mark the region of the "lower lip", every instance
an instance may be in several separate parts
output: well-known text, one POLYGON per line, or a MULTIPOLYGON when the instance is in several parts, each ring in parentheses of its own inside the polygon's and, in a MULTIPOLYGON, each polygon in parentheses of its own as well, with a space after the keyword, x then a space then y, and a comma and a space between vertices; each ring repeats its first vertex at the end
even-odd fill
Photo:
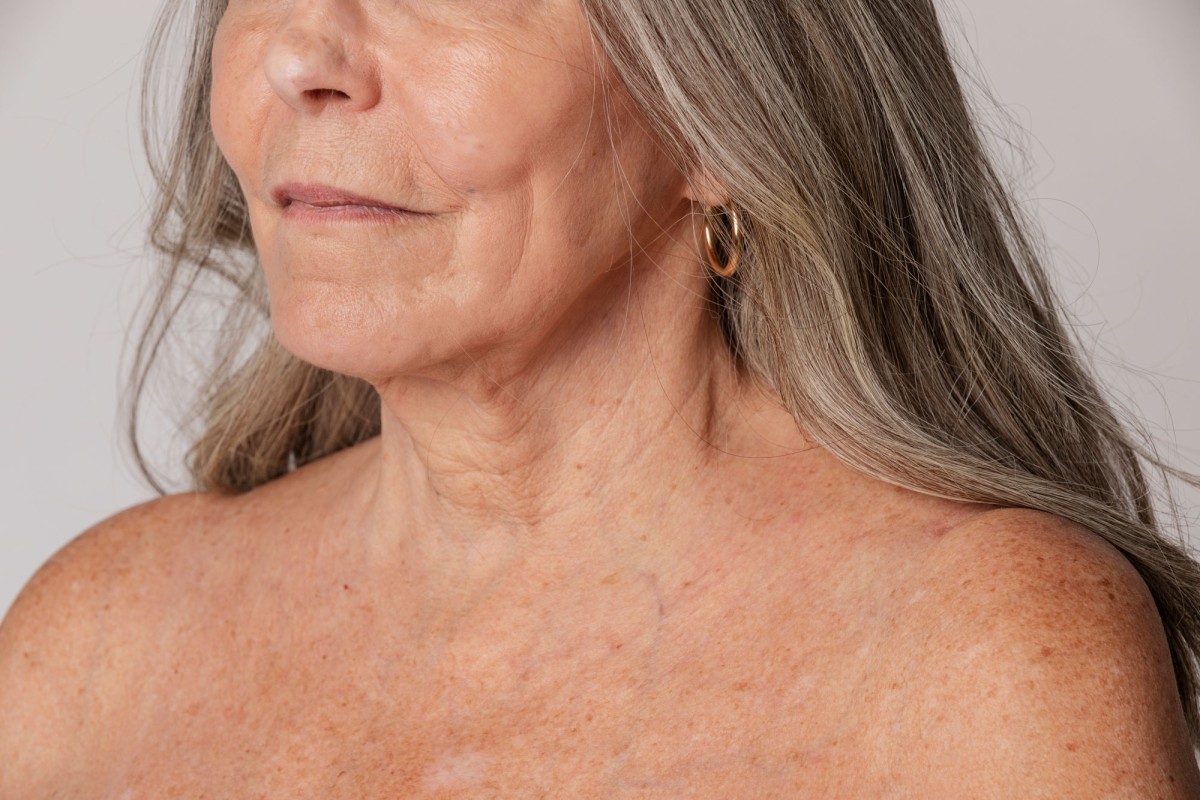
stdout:
POLYGON ((294 201, 283 208, 282 215, 284 219, 295 222, 310 223, 356 222, 394 223, 407 221, 427 215, 410 211, 380 207, 356 205, 316 206, 294 201))

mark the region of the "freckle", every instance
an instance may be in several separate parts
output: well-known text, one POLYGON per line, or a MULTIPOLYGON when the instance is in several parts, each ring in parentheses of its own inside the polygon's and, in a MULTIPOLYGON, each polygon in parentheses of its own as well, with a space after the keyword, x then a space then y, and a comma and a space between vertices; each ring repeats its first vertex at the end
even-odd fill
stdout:
POLYGON ((1108 592, 1107 595, 1110 601, 1115 601, 1115 596, 1112 592, 1108 592))
POLYGON ((585 466, 581 463, 577 463, 574 467, 578 470, 582 470, 585 466))
POLYGON ((1077 751, 1078 745, 1074 743, 1069 743, 1065 746, 1067 750, 1073 752, 1077 751))
POLYGON ((1043 657, 1051 656, 1054 652, 1053 648, 1049 647, 1042 647, 1040 652, 1043 657))

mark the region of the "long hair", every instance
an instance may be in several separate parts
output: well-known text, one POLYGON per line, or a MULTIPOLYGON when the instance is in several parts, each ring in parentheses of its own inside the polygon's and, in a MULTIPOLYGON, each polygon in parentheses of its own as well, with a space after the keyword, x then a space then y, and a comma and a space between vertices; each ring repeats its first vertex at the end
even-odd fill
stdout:
MULTIPOLYGON (((1097 384, 1046 275, 1033 221, 1022 214, 988 154, 930 0, 579 0, 617 87, 631 98, 660 144, 685 174, 695 166, 716 179, 742 213, 748 242, 735 281, 714 281, 713 294, 734 357, 772 384, 807 431, 848 466, 909 490, 956 500, 1039 509, 1081 524, 1114 545, 1134 565, 1152 593, 1166 633, 1180 697, 1193 743, 1200 745, 1197 658, 1200 654, 1200 567, 1185 546, 1169 480, 1200 481, 1162 462, 1140 425, 1122 418, 1097 384)), ((214 279, 227 288, 227 314, 188 418, 201 426, 186 460, 194 488, 243 492, 379 433, 379 398, 366 382, 307 365, 281 348, 266 325, 265 287, 254 254, 244 198, 209 129, 210 43, 227 0, 196 0, 184 88, 170 138, 157 136, 156 77, 184 0, 169 3, 152 35, 143 90, 146 138, 158 194, 149 237, 163 264, 131 370, 127 412, 135 459, 150 483, 163 492, 138 447, 138 406, 173 323, 204 281, 214 279)))

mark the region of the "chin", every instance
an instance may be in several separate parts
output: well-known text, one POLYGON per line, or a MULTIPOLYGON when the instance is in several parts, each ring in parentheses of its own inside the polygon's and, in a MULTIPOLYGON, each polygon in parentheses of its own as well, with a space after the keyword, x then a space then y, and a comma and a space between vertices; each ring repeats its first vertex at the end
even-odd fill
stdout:
POLYGON ((374 384, 401 375, 457 374, 476 361, 476 356, 502 340, 505 325, 490 316, 495 304, 478 297, 479 302, 414 300, 393 299, 385 304, 376 296, 348 286, 322 283, 315 287, 309 284, 302 292, 295 283, 286 292, 271 292, 271 322, 276 338, 284 349, 303 361, 334 372, 360 378, 374 384))
POLYGON ((285 349, 301 360, 327 370, 372 381, 420 368, 437 359, 435 338, 419 310, 411 315, 386 315, 378 304, 362 297, 347 296, 348 292, 324 292, 299 295, 293 292, 283 297, 271 299, 271 322, 276 338, 285 349))

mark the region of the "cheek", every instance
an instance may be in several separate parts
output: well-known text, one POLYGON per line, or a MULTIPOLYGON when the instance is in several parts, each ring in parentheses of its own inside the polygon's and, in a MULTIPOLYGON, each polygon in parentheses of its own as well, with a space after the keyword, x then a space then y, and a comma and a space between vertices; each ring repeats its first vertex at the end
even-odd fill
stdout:
POLYGON ((231 45, 229 27, 223 20, 218 27, 212 46, 211 54, 212 64, 212 84, 210 92, 210 121, 214 136, 220 150, 228 156, 229 149, 234 143, 232 134, 237 128, 231 121, 237 117, 234 104, 235 88, 231 79, 236 72, 229 60, 236 51, 231 45))
POLYGON ((465 40, 444 43, 425 57, 395 68, 409 70, 409 78, 397 82, 421 156, 446 184, 461 192, 509 189, 530 177, 530 172, 542 165, 553 166, 563 152, 576 153, 586 132, 591 103, 591 88, 579 71, 562 63, 560 55, 525 54, 497 43, 465 40))
POLYGON ((257 141, 261 131, 263 117, 270 101, 269 87, 259 77, 258 66, 261 62, 260 37, 231 20, 228 14, 218 27, 212 46, 212 84, 210 92, 210 123, 217 146, 243 185, 257 164, 257 141))

